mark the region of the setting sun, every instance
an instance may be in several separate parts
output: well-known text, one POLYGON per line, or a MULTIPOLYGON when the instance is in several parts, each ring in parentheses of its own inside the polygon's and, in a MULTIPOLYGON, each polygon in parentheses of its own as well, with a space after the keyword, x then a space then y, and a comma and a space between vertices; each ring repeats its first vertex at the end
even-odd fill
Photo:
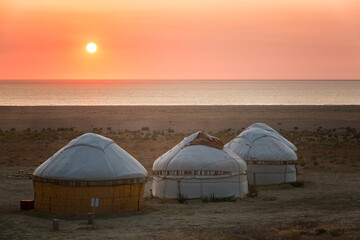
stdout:
POLYGON ((93 53, 97 50, 97 45, 94 43, 90 43, 86 45, 88 46, 86 47, 88 52, 93 53))

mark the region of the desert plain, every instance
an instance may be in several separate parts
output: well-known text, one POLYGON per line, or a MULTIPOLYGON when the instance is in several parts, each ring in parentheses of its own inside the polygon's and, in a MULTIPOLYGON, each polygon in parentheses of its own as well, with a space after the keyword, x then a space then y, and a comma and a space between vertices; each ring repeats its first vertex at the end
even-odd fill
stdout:
POLYGON ((360 239, 360 106, 86 106, 42 107, 4 107, 0 108, 0 239, 62 239, 66 238, 87 239, 299 239, 360 239), (239 134, 244 129, 255 122, 264 122, 278 131, 297 146, 298 166, 297 179, 301 186, 286 184, 256 187, 253 191, 253 195, 231 202, 205 202, 200 199, 190 200, 180 203, 176 200, 162 200, 151 196, 152 162, 174 146, 186 136, 198 130, 203 130, 217 137, 226 143, 239 134), (109 137, 138 160, 148 170, 149 176, 146 183, 144 206, 140 211, 120 214, 110 214, 96 216, 94 228, 88 226, 86 217, 64 216, 39 212, 35 210, 21 211, 19 207, 20 200, 33 198, 34 193, 31 179, 27 176, 39 165, 72 139, 86 132, 93 132, 109 137), (60 231, 52 232, 52 221, 56 217, 60 222, 60 231))

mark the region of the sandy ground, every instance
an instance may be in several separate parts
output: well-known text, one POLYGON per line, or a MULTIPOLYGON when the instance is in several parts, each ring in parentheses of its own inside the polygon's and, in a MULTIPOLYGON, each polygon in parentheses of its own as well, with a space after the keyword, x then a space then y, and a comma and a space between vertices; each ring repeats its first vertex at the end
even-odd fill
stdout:
POLYGON ((153 106, 136 106, 138 107, 126 106, 82 107, 0 107, 0 127, 2 130, 11 128, 22 129, 30 128, 39 130, 44 128, 74 127, 79 130, 88 131, 94 128, 105 128, 137 130, 143 127, 148 127, 153 130, 172 128, 178 131, 199 130, 214 131, 229 128, 236 128, 240 129, 248 126, 255 122, 265 122, 277 129, 292 129, 295 125, 302 129, 316 129, 319 125, 325 128, 342 127, 352 126, 350 127, 360 128, 360 106, 153 106))
MULTIPOLYGON (((358 239, 360 235, 360 189, 358 185, 360 178, 360 173, 341 173, 333 174, 308 172, 297 177, 306 183, 304 188, 295 188, 289 185, 259 187, 259 196, 255 198, 245 198, 236 202, 204 203, 200 200, 188 200, 186 204, 180 204, 174 200, 168 201, 146 197, 143 208, 139 212, 116 215, 96 216, 96 229, 88 228, 86 217, 59 216, 32 211, 19 211, 19 199, 33 199, 32 180, 25 178, 11 178, 13 172, 19 168, 1 169, 1 176, 0 189, 3 194, 0 207, 0 231, 4 239, 60 239, 65 238, 88 239, 182 239, 276 239, 280 238, 289 239, 328 239, 333 235, 339 234, 340 239, 358 239), (53 218, 60 218, 60 231, 56 232, 51 231, 53 218), (323 234, 317 235, 324 230, 323 234)), ((149 196, 150 180, 147 184, 146 196, 149 196)))
MULTIPOLYGON (((27 177, 27 173, 32 172, 39 163, 35 160, 27 164, 9 164, 4 160, 0 165, 0 239, 61 239, 65 238, 88 239, 338 239, 360 239, 360 178, 359 155, 340 162, 326 162, 327 157, 337 158, 335 150, 325 158, 317 159, 320 165, 309 164, 299 169, 298 180, 306 182, 304 188, 296 188, 288 184, 282 185, 258 187, 259 196, 255 198, 248 197, 234 202, 204 203, 200 200, 189 200, 183 205, 174 200, 168 201, 150 197, 151 177, 149 177, 145 192, 144 207, 138 212, 97 216, 95 229, 88 227, 86 217, 61 216, 34 211, 19 211, 19 201, 23 199, 33 199, 33 190, 32 181, 27 177), (60 231, 52 232, 52 218, 60 218, 60 231)), ((21 129, 29 128, 34 129, 66 127, 74 127, 84 130, 90 130, 95 127, 111 127, 115 129, 137 129, 150 126, 151 130, 172 128, 178 131, 203 129, 213 131, 229 127, 240 129, 256 122, 265 122, 277 128, 292 129, 297 126, 301 129, 314 129, 320 126, 330 128, 344 128, 348 126, 359 129, 360 125, 360 106, 288 107, 273 106, 267 107, 255 106, 240 106, 236 107, 57 107, 0 107, 0 128, 4 130, 12 128, 21 129)), ((164 150, 154 144, 152 152, 154 156, 162 154, 164 150)), ((318 143, 316 152, 328 151, 326 147, 318 143)), ((11 144, 5 142, 0 146, 6 150, 6 144, 11 144)), ((149 160, 139 157, 140 162, 149 160)), ((151 164, 145 164, 150 171, 151 164)), ((19 158, 25 157, 20 151, 19 158)), ((304 154, 299 146, 299 154, 304 154)), ((316 149, 304 149, 311 152, 316 149)), ((134 145, 130 152, 136 150, 134 145)))

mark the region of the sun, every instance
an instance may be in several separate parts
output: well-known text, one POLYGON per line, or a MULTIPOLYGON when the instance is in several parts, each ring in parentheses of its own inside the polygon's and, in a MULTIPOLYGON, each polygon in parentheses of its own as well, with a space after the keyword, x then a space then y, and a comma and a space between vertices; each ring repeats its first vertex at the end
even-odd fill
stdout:
POLYGON ((97 45, 94 43, 88 43, 86 48, 88 52, 93 53, 97 50, 97 45))

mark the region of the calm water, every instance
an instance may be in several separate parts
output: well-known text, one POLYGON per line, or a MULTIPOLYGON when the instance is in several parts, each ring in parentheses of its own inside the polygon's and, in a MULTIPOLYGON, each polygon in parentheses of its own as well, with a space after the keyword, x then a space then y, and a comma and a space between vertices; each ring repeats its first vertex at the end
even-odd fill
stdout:
POLYGON ((349 105, 360 104, 360 81, 132 81, 104 81, 99 80, 95 81, 0 81, 0 105, 22 106, 53 105, 349 105))

